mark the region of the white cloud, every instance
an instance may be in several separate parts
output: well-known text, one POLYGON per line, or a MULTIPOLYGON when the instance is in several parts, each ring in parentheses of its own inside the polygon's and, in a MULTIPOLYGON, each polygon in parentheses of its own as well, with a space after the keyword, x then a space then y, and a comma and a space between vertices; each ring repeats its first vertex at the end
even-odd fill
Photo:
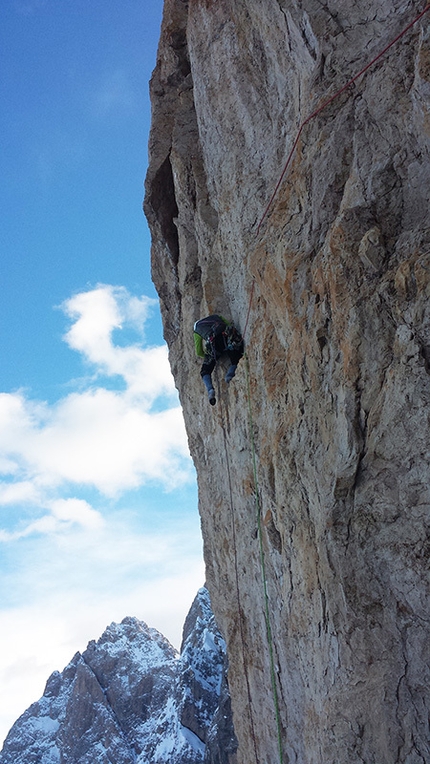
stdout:
POLYGON ((54 517, 60 521, 64 521, 78 524, 85 528, 92 529, 100 528, 103 524, 102 516, 85 501, 80 499, 70 498, 72 499, 57 499, 51 503, 51 510, 54 517))
POLYGON ((13 464, 11 476, 18 474, 23 478, 16 484, 3 485, 0 491, 0 503, 10 503, 15 491, 16 499, 27 494, 28 500, 39 495, 42 487, 46 489, 71 483, 94 487, 103 494, 112 496, 128 489, 135 488, 148 481, 157 480, 167 488, 172 488, 191 477, 187 444, 181 411, 179 406, 156 412, 145 411, 140 402, 125 392, 97 388, 86 392, 70 394, 51 408, 37 406, 38 417, 32 403, 19 394, 2 394, 0 404, 4 417, 0 421, 0 447, 13 464))
POLYGON ((75 527, 71 533, 48 538, 43 542, 27 538, 23 549, 14 544, 19 572, 15 577, 15 606, 0 610, 0 632, 2 636, 2 649, 0 653, 0 742, 18 716, 33 702, 42 695, 46 681, 53 670, 62 670, 78 650, 83 651, 89 640, 99 638, 107 625, 113 621, 119 622, 127 615, 136 616, 162 632, 179 649, 184 620, 195 594, 204 581, 200 535, 196 524, 178 529, 177 525, 162 533, 140 532, 127 526, 119 516, 97 528, 75 527), (32 565, 22 566, 23 558, 32 558, 32 565))
POLYGON ((156 301, 145 296, 140 298, 132 297, 125 288, 108 285, 101 285, 90 291, 79 293, 64 302, 62 306, 63 310, 74 322, 72 326, 66 334, 65 339, 71 347, 84 353, 90 361, 110 366, 116 350, 112 345, 111 334, 114 329, 121 329, 127 320, 141 333, 148 316, 150 308, 156 301))
POLYGON ((148 406, 160 395, 175 395, 175 389, 169 365, 166 346, 144 348, 140 345, 120 346, 114 344, 112 338, 113 330, 121 330, 126 327, 130 327, 142 334, 144 325, 156 300, 144 296, 140 298, 132 297, 124 288, 101 285, 96 289, 76 295, 63 304, 63 310, 74 322, 64 338, 71 348, 82 353, 86 360, 102 373, 112 376, 121 376, 127 385, 129 395, 144 397, 148 406))
POLYGON ((118 378, 124 389, 114 390, 94 385, 81 392, 73 392, 52 405, 27 399, 23 393, 0 393, 0 464, 9 480, 0 487, 0 505, 21 501, 45 504, 53 489, 59 490, 71 484, 96 488, 102 494, 112 496, 154 480, 170 489, 191 478, 191 466, 182 416, 168 363, 166 346, 144 348, 140 342, 124 347, 114 344, 112 337, 114 330, 137 329, 141 332, 154 300, 132 297, 125 289, 102 285, 90 291, 79 294, 64 303, 64 310, 74 322, 64 337, 70 347, 81 352, 96 374, 118 378), (154 403, 163 410, 153 411, 154 403))
POLYGON ((195 483, 180 406, 172 379, 165 346, 148 347, 144 342, 144 331, 154 300, 131 296, 125 289, 104 285, 67 299, 62 307, 71 324, 64 338, 71 349, 80 353, 91 370, 91 377, 76 381, 76 389, 54 403, 33 400, 23 391, 0 394, 0 506, 2 519, 0 569, 3 584, 0 611, 2 646, 0 653, 0 740, 20 713, 42 694, 47 677, 55 669, 61 670, 78 650, 84 650, 89 639, 97 639, 109 623, 133 614, 163 632, 178 648, 185 615, 204 578, 200 533, 195 503, 195 483), (163 498, 153 499, 154 486, 164 490, 163 498), (191 498, 187 509, 183 510, 185 496, 191 498))
POLYGON ((63 533, 68 530, 72 524, 76 524, 84 528, 91 529, 96 529, 101 527, 104 523, 102 515, 91 507, 84 499, 69 498, 67 499, 59 499, 49 502, 49 507, 51 514, 45 515, 34 521, 28 524, 19 530, 11 532, 0 530, 0 541, 9 542, 24 538, 33 534, 46 534, 63 533))
MULTIPOLYGON (((30 479, 15 483, 8 483, 0 484, 0 505, 12 505, 21 503, 32 504, 38 504, 40 501, 40 493, 34 483, 30 479)), ((9 474, 13 474, 20 469, 17 464, 13 462, 8 470, 9 474)))

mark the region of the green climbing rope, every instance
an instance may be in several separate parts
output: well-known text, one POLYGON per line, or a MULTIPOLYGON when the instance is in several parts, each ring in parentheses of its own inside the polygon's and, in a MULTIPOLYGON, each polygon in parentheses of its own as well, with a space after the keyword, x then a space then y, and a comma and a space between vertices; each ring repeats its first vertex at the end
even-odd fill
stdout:
POLYGON ((260 559, 265 605, 265 617, 267 638, 269 651, 271 680, 277 729, 278 747, 280 764, 283 764, 282 732, 276 678, 272 631, 270 618, 269 599, 267 587, 265 560, 262 535, 261 505, 256 460, 256 456, 253 419, 252 414, 249 361, 246 351, 244 357, 245 362, 246 384, 248 404, 249 423, 255 493, 255 499, 259 545, 260 559))
POLYGON ((232 535, 234 558, 235 584, 237 603, 240 640, 244 675, 248 701, 248 712, 251 736, 254 750, 255 764, 260 764, 258 752, 253 710, 248 668, 247 663, 246 656, 248 652, 246 645, 239 581, 237 543, 235 519, 232 484, 230 466, 228 455, 227 437, 224 422, 222 401, 218 381, 217 383, 219 406, 219 419, 223 437, 228 484, 230 513, 231 515, 232 535))

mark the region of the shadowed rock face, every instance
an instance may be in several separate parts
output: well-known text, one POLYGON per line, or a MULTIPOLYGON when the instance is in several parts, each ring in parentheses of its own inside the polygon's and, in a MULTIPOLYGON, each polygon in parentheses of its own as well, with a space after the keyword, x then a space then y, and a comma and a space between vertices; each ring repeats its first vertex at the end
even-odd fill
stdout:
POLYGON ((241 764, 280 761, 277 734, 280 728, 284 761, 306 764, 421 764, 429 761, 429 456, 430 344, 429 107, 430 81, 429 12, 371 70, 304 127, 287 173, 258 235, 256 230, 302 121, 377 55, 422 9, 410 1, 335 3, 312 0, 166 0, 158 58, 151 85, 153 117, 145 210, 153 236, 152 271, 159 296, 172 368, 183 406, 190 447, 197 469, 208 584, 217 620, 227 641, 230 664, 229 681, 241 764), (279 715, 276 724, 267 633, 244 361, 228 390, 217 372, 218 405, 213 409, 207 404, 192 343, 192 324, 203 315, 220 311, 243 329, 250 309, 246 334, 261 526, 279 715))
POLYGON ((233 753, 237 747, 231 720, 231 712, 220 689, 226 683, 225 660, 225 644, 215 624, 207 591, 204 587, 199 591, 187 619, 180 656, 160 633, 134 618, 126 618, 119 624, 111 624, 97 642, 90 642, 84 654, 77 653, 62 673, 56 672, 49 677, 43 697, 23 714, 10 731, 0 755, 0 764, 127 764, 228 764, 227 753, 217 759, 220 745, 226 752, 233 753), (220 719, 219 707, 223 707, 224 713, 220 719))

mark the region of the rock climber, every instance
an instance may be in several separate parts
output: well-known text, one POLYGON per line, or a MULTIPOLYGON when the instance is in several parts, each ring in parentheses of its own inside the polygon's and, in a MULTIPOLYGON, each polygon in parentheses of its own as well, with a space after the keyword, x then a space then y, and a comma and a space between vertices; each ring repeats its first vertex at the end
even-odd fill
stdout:
POLYGON ((237 366, 244 353, 244 343, 243 338, 233 324, 219 315, 215 314, 199 320, 194 325, 194 341, 197 356, 204 358, 200 373, 208 393, 209 403, 213 406, 216 402, 215 389, 214 391, 211 375, 218 359, 226 353, 231 361, 225 377, 226 384, 230 382, 235 375, 237 366))

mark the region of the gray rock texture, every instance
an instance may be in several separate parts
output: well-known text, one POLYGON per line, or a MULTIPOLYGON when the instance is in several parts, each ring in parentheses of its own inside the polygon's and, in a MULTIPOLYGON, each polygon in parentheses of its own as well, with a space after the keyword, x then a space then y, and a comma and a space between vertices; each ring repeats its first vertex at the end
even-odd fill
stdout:
POLYGON ((63 672, 56 672, 49 677, 43 697, 24 713, 9 732, 0 755, 0 764, 165 764, 227 764, 227 757, 217 758, 219 746, 231 752, 237 747, 232 726, 231 713, 221 723, 216 715, 220 703, 221 685, 225 680, 225 644, 215 624, 207 590, 203 587, 198 593, 188 617, 180 656, 160 633, 134 618, 126 618, 119 624, 111 624, 97 642, 91 641, 83 654, 77 653, 63 672))
POLYGON ((197 470, 208 584, 215 615, 228 644, 230 688, 240 764, 290 762, 301 764, 429 764, 430 760, 429 709, 430 340, 429 107, 430 83, 429 11, 375 65, 304 127, 288 169, 264 221, 256 232, 301 123, 391 42, 425 6, 406 0, 359 0, 353 3, 312 0, 166 0, 157 64, 151 83, 153 115, 145 207, 153 238, 152 273, 159 295, 172 369, 182 402, 191 451, 197 470), (244 361, 227 389, 221 363, 216 374, 217 407, 208 406, 193 348, 192 327, 196 319, 216 311, 232 318, 245 334, 249 367, 249 386, 244 361), (253 468, 252 444, 255 448, 256 481, 253 468))

